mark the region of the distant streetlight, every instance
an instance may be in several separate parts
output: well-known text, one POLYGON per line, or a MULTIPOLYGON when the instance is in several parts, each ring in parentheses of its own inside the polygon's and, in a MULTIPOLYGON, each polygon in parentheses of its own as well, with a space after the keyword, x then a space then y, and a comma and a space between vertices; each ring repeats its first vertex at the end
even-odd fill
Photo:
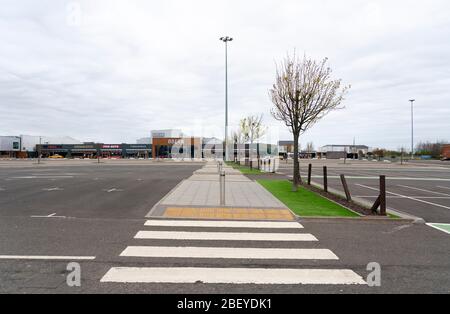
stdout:
POLYGON ((411 159, 415 158, 414 157, 414 105, 415 99, 410 99, 411 107, 411 159))
POLYGON ((225 142, 224 140, 225 146, 225 160, 228 161, 229 159, 227 144, 228 140, 228 88, 228 59, 227 54, 228 42, 234 41, 233 40, 233 38, 226 36, 219 39, 225 43, 225 142))

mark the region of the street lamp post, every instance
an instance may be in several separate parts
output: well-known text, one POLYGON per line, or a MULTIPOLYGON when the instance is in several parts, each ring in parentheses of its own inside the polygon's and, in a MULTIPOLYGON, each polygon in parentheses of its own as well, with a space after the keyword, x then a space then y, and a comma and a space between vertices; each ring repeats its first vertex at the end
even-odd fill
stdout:
POLYGON ((233 38, 226 36, 219 39, 225 43, 225 142, 224 140, 225 148, 225 160, 228 161, 229 159, 227 143, 228 141, 228 59, 227 54, 228 42, 234 41, 233 40, 233 38))
POLYGON ((411 104, 411 159, 414 159, 414 113, 413 108, 414 110, 414 105, 415 99, 410 99, 412 100, 409 100, 411 104))

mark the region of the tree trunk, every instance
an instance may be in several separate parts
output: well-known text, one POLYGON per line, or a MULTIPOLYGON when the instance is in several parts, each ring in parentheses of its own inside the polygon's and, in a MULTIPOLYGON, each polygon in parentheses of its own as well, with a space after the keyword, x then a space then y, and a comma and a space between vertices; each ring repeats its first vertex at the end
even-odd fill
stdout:
POLYGON ((294 162, 293 173, 293 184, 292 189, 295 193, 298 189, 298 187, 301 182, 300 170, 299 159, 299 135, 298 133, 294 133, 294 158, 293 164, 294 162))

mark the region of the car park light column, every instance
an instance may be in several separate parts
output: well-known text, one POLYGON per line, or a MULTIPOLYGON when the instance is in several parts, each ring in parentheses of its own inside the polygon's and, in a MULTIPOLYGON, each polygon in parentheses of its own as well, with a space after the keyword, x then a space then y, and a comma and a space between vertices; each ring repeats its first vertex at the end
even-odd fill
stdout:
POLYGON ((226 36, 219 39, 225 43, 225 135, 224 139, 225 151, 225 160, 228 161, 229 159, 227 143, 228 141, 228 63, 227 52, 228 42, 233 41, 233 38, 226 36))

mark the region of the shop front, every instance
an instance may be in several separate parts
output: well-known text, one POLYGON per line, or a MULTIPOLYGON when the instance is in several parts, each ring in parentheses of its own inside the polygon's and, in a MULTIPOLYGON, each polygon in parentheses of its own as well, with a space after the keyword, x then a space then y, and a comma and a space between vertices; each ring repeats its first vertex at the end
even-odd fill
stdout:
POLYGON ((125 158, 143 158, 147 159, 151 156, 152 152, 151 145, 143 144, 127 144, 123 149, 123 154, 125 158))
POLYGON ((102 158, 119 159, 123 157, 122 150, 122 145, 116 144, 103 144, 101 145, 100 146, 100 155, 102 158))
POLYGON ((201 138, 190 137, 188 138, 153 138, 152 149, 152 158, 157 159, 180 159, 187 159, 202 158, 202 142, 201 138))
POLYGON ((68 157, 69 153, 69 148, 65 145, 42 145, 37 147, 38 152, 38 155, 40 151, 41 156, 44 158, 53 157, 51 156, 59 155, 63 157, 68 157))
POLYGON ((67 157, 76 158, 89 159, 96 158, 98 153, 98 152, 97 148, 95 144, 89 144, 87 145, 71 145, 71 148, 67 157))

